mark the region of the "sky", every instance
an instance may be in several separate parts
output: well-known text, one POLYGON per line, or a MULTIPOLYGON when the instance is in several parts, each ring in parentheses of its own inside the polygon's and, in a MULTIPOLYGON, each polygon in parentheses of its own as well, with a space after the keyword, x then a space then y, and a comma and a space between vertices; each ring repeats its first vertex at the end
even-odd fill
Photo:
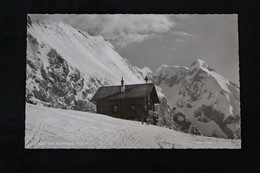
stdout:
POLYGON ((113 44, 115 48, 122 57, 128 59, 130 63, 140 68, 147 67, 154 71, 163 64, 170 65, 184 66, 188 67, 198 58, 203 60, 223 76, 235 83, 239 85, 239 68, 238 45, 238 18, 236 14, 214 15, 206 15, 186 14, 178 15, 170 14, 166 15, 150 14, 143 14, 137 15, 129 14, 103 15, 91 14, 93 15, 83 14, 79 15, 75 14, 64 14, 46 15, 33 15, 32 18, 39 19, 50 19, 64 22, 71 25, 75 28, 83 30, 87 32, 91 35, 100 35, 113 44))

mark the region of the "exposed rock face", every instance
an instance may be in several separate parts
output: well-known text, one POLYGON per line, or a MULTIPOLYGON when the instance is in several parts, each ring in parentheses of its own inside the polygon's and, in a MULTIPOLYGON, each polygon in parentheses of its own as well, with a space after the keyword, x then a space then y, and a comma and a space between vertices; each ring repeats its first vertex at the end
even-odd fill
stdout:
POLYGON ((160 101, 159 117, 159 121, 158 121, 157 125, 161 126, 172 127, 174 126, 172 119, 169 114, 169 107, 167 103, 167 101, 165 97, 159 97, 160 101))
POLYGON ((54 107, 58 108, 71 109, 85 111, 95 111, 95 106, 91 103, 89 101, 93 95, 93 94, 98 88, 100 86, 108 85, 109 81, 104 80, 106 79, 101 80, 94 76, 87 78, 82 75, 76 67, 72 67, 61 55, 57 53, 57 51, 44 44, 39 44, 37 40, 32 36, 28 33, 27 48, 27 62, 26 85, 26 101, 35 104, 40 103, 46 106, 54 107), (42 53, 43 49, 46 54, 43 61, 38 55, 42 53))

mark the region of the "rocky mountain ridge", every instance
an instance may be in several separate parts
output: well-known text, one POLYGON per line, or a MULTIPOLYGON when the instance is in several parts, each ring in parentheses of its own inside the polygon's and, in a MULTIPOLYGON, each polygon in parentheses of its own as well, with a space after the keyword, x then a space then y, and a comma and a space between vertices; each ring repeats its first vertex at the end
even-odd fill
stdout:
POLYGON ((162 88, 167 100, 167 102, 171 110, 174 108, 185 114, 191 123, 193 125, 206 136, 214 136, 226 138, 240 138, 240 91, 238 86, 219 74, 204 61, 200 59, 198 59, 193 62, 189 68, 185 67, 163 65, 154 72, 156 73, 150 74, 150 78, 154 83, 162 88))

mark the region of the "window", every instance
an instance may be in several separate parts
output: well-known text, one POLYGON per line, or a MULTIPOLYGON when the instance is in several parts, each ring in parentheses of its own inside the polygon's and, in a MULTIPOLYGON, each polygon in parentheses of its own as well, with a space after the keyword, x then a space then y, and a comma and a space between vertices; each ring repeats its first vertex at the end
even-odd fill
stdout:
POLYGON ((113 106, 113 111, 114 113, 118 112, 118 106, 116 105, 113 106))
POLYGON ((102 113, 103 113, 103 107, 100 107, 99 112, 102 113))
POLYGON ((134 105, 130 105, 130 109, 131 111, 135 111, 136 110, 136 106, 134 105))

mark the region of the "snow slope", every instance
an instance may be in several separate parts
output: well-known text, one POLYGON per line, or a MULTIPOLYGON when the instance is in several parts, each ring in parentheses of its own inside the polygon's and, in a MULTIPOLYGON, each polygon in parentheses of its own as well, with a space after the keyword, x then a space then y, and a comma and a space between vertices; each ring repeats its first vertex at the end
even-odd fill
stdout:
MULTIPOLYGON (((85 32, 74 28, 61 22, 55 22, 51 20, 47 20, 49 21, 34 22, 27 29, 28 34, 35 38, 40 45, 45 45, 55 50, 62 57, 73 67, 77 67, 80 72, 86 75, 86 77, 91 77, 90 74, 102 77, 106 76, 107 79, 116 84, 119 84, 121 77, 125 78, 126 83, 138 83, 143 82, 141 77, 136 70, 132 68, 127 60, 122 58, 114 49, 114 47, 101 36, 91 36, 85 32)), ((46 61, 46 59, 43 48, 39 47, 38 51, 42 53, 38 56, 46 61)))
POLYGON ((241 148, 241 140, 236 140, 215 138, 192 135, 179 132, 162 127, 150 125, 142 125, 141 122, 118 119, 104 115, 77 111, 58 109, 53 108, 41 107, 38 105, 33 105, 26 103, 26 118, 25 141, 25 148, 108 148, 186 148, 241 148))

